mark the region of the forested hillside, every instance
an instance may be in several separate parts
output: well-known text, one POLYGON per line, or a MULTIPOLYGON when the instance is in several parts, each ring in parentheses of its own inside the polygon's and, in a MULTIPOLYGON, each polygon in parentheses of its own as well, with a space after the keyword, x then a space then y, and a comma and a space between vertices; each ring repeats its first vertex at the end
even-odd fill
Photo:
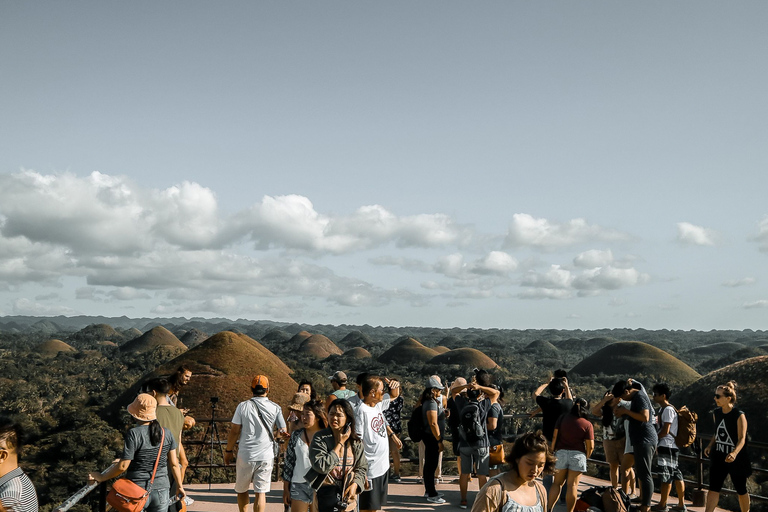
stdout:
MULTIPOLYGON (((83 318, 77 323, 73 319, 0 318, 0 401, 5 411, 22 420, 28 437, 23 464, 37 485, 43 512, 52 508, 84 483, 87 472, 108 466, 121 449, 125 418, 119 414, 107 416, 106 411, 123 409, 139 382, 150 375, 168 374, 181 361, 194 365, 199 385, 190 385, 185 400, 196 405, 198 417, 209 413, 205 406, 214 392, 222 395, 221 417, 228 417, 235 402, 248 396, 247 383, 255 372, 279 372, 286 388, 305 378, 314 382, 320 396, 332 391, 327 376, 342 369, 352 378, 361 371, 401 378, 408 410, 430 374, 437 374, 447 381, 470 375, 474 367, 488 367, 505 393, 505 411, 518 413, 532 410, 531 392, 558 368, 573 370, 570 377, 575 393, 590 400, 598 399, 617 378, 635 377, 649 384, 667 378, 684 397, 711 395, 711 379, 703 378, 699 394, 699 377, 743 359, 768 354, 765 331, 655 331, 622 329, 589 331, 408 328, 285 324, 220 320, 83 318), (226 381, 230 386, 216 388, 226 381)), ((757 397, 749 419, 752 440, 768 441, 767 405, 757 397)), ((510 432, 531 429, 536 422, 517 420, 510 432)), ((762 357, 747 367, 754 376, 768 358, 762 357)), ((283 403, 294 389, 280 390, 273 396, 283 403)), ((721 375, 740 375, 737 368, 721 375)), ((190 436, 203 436, 200 426, 190 436)), ((706 422, 706 409, 698 413, 706 422)))

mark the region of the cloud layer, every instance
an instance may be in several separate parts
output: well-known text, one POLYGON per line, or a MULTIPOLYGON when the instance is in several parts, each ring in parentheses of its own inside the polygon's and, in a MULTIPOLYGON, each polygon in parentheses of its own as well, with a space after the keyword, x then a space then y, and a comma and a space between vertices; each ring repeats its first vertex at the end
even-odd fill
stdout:
MULTIPOLYGON (((363 205, 344 215, 319 212, 309 198, 300 195, 264 196, 257 202, 226 214, 220 208, 214 190, 189 181, 162 190, 145 188, 126 178, 96 172, 84 177, 68 173, 45 175, 30 170, 14 174, 0 174, 0 290, 17 291, 31 284, 62 290, 65 278, 79 283, 68 292, 34 293, 35 299, 20 299, 2 306, 17 313, 74 312, 70 307, 45 305, 74 298, 80 303, 152 304, 154 313, 201 313, 285 317, 301 314, 318 301, 342 307, 381 307, 397 301, 418 307, 438 299, 450 306, 491 297, 509 299, 578 299, 643 286, 652 281, 650 273, 635 266, 642 258, 617 254, 617 250, 637 242, 633 235, 577 218, 561 222, 522 213, 513 213, 505 233, 484 233, 441 212, 401 216, 380 205, 363 205), (380 274, 393 269, 397 284, 380 274)), ((677 223, 677 241, 688 245, 711 246, 720 243, 720 235, 713 230, 686 222, 677 223)), ((768 251, 768 216, 760 222, 754 239, 762 251, 768 251)), ((724 287, 736 288, 757 283, 754 277, 719 282, 724 287)), ((746 309, 763 307, 761 300, 741 306, 746 309)), ((610 304, 621 306, 626 301, 612 296, 610 304)))

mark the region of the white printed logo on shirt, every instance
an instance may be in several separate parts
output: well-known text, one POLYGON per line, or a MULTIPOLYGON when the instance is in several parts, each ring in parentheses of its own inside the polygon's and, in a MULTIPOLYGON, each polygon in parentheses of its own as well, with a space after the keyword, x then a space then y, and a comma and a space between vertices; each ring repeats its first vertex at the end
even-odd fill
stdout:
POLYGON ((732 439, 727 430, 724 419, 723 421, 722 419, 716 430, 716 451, 724 453, 728 453, 732 452, 735 445, 732 439))

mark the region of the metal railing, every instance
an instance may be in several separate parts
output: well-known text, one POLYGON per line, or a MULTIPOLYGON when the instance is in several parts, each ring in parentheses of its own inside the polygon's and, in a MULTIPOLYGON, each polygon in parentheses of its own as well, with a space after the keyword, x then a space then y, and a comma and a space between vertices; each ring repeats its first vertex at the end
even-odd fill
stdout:
MULTIPOLYGON (((703 457, 703 440, 708 441, 712 437, 699 435, 695 441, 692 450, 694 455, 679 453, 679 459, 693 461, 696 468, 694 479, 684 479, 684 483, 693 485, 695 490, 700 491, 708 490, 708 485, 704 482, 705 466, 709 466, 709 459, 703 457)), ((88 496, 94 489, 99 488, 98 500, 92 500, 91 507, 94 512, 105 512, 107 508, 106 498, 108 489, 106 482, 100 484, 96 483, 89 484, 83 487, 55 509, 54 512, 65 512, 88 496)), ((212 455, 214 448, 227 444, 225 440, 207 439, 207 430, 202 440, 187 440, 182 443, 186 446, 200 446, 197 456, 198 460, 203 448, 209 447, 212 455)), ((234 468, 235 464, 214 463, 211 455, 208 463, 201 463, 197 461, 193 466, 191 462, 189 467, 193 470, 200 469, 207 469, 211 470, 217 468, 230 469, 234 468)), ((512 443, 518 432, 510 433, 513 421, 504 421, 505 431, 504 440, 512 443)), ((504 414, 504 420, 530 420, 541 415, 531 416, 527 414, 504 414)), ((750 449, 768 450, 768 443, 750 442, 750 449)), ((750 493, 750 499, 768 503, 768 497, 750 493)), ((600 466, 608 466, 607 461, 590 457, 589 461, 600 466)), ((752 465, 753 472, 768 475, 768 469, 752 465)), ((401 464, 418 463, 418 459, 401 458, 401 464)), ((282 451, 275 466, 278 475, 281 463, 284 456, 282 451)), ((720 493, 727 494, 736 494, 735 490, 723 488, 720 493)), ((457 457, 445 457, 443 461, 455 461, 457 457)), ((229 419, 221 419, 215 418, 215 422, 228 422, 229 419)), ((411 442, 409 437, 405 436, 401 440, 411 442)), ((111 466, 101 473, 105 474, 113 468, 111 466)), ((209 486, 211 483, 211 475, 209 471, 209 486)), ((596 437, 596 445, 600 439, 596 437)))

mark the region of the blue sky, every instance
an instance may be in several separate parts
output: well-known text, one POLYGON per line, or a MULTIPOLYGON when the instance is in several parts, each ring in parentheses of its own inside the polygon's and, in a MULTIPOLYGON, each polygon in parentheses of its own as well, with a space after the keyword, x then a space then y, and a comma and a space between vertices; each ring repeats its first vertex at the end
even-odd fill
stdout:
POLYGON ((541 328, 635 327, 682 329, 768 329, 768 148, 767 5, 763 2, 349 2, 138 2, 128 3, 74 2, 0 2, 0 314, 66 314, 222 316, 310 323, 541 328))

